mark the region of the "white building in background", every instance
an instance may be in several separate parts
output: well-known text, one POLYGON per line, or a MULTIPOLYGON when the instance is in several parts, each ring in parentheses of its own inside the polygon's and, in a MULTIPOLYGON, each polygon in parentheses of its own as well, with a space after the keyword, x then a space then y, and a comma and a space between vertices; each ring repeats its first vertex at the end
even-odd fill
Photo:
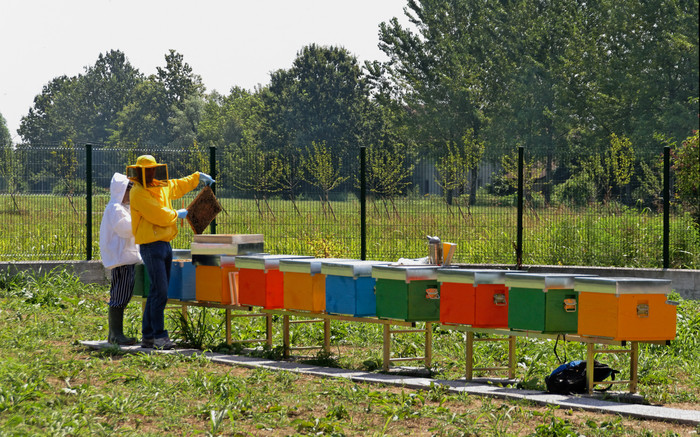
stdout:
MULTIPOLYGON (((442 195, 442 190, 436 181, 438 178, 438 174, 434 160, 425 158, 419 161, 414 170, 412 181, 413 185, 419 187, 419 193, 422 195, 442 195)), ((477 188, 482 187, 492 182, 494 176, 500 169, 500 165, 486 161, 482 161, 477 170, 477 188)))

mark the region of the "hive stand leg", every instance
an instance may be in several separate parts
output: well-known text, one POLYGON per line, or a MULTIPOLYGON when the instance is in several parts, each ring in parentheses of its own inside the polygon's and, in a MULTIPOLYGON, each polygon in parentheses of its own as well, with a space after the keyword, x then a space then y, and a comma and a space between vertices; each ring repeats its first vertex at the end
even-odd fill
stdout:
POLYGON ((272 314, 266 314, 265 318, 266 330, 266 342, 267 346, 271 348, 272 346, 273 341, 272 336, 273 338, 273 333, 272 314))
POLYGON ((328 354, 330 353, 330 319, 324 319, 324 344, 323 348, 325 353, 328 354))
POLYGON ((473 354, 474 336, 473 332, 470 331, 466 333, 466 368, 465 379, 470 382, 473 378, 473 354))
POLYGON ((231 345, 232 344, 231 333, 231 309, 226 307, 225 312, 226 336, 226 341, 227 345, 231 345))
POLYGON ((587 343, 587 360, 586 365, 588 394, 592 394, 594 387, 594 350, 595 346, 594 343, 587 343))
POLYGON ((386 323, 384 324, 383 339, 383 371, 389 371, 390 364, 391 350, 391 338, 390 325, 386 323))
POLYGON ((425 367, 429 369, 432 363, 432 322, 425 322, 425 347, 424 358, 425 367))
POLYGON ((630 360, 630 380, 629 389, 630 393, 636 393, 637 389, 638 375, 637 377, 638 369, 638 341, 631 341, 630 360))
POLYGON ((508 341, 509 345, 509 354, 508 375, 509 379, 515 379, 516 357, 516 336, 510 336, 508 341))
POLYGON ((290 330, 289 316, 284 314, 283 319, 283 358, 288 359, 290 355, 290 341, 289 328, 290 330))

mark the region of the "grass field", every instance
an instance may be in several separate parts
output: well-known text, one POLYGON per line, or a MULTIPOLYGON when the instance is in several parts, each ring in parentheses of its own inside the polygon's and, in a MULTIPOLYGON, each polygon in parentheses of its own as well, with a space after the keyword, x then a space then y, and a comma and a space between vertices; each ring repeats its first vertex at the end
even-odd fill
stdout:
MULTIPOLYGON (((400 258, 417 258, 427 256, 426 235, 436 235, 447 241, 458 244, 454 262, 481 264, 516 264, 516 208, 509 206, 449 206, 439 197, 403 198, 391 202, 369 201, 367 207, 367 259, 396 261, 400 258)), ((527 209, 523 219, 523 265, 564 265, 662 268, 663 219, 661 214, 613 205, 577 209, 549 208, 527 209)), ((359 259, 361 250, 359 202, 352 197, 348 200, 325 203, 315 199, 287 200, 220 199, 225 211, 217 217, 217 233, 264 233, 266 252, 280 254, 298 254, 359 259)), ((42 196, 0 197, 0 260, 86 259, 86 226, 85 199, 46 195, 42 196)), ((700 232, 687 216, 672 214, 670 228, 670 268, 700 268, 700 232)), ((93 221, 92 244, 93 259, 99 259, 99 225, 107 197, 103 195, 93 197, 93 221)), ((185 221, 173 245, 177 248, 189 248, 193 233, 185 221)), ((174 206, 178 208, 189 205, 189 197, 174 206)))
MULTIPOLYGON (((97 353, 80 346, 79 340, 106 338, 108 288, 83 284, 62 270, 41 275, 0 275, 0 435, 265 435, 446 435, 536 435, 543 436, 696 435, 700 430, 687 426, 539 406, 523 401, 515 402, 464 395, 453 395, 438 387, 422 392, 277 372, 214 365, 202 356, 124 355, 116 348, 97 353)), ((683 300, 678 307, 677 339, 668 346, 645 345, 640 348, 639 393, 651 403, 697 410, 700 401, 700 302, 683 300)), ((381 361, 381 329, 368 324, 332 322, 332 355, 311 357, 310 362, 375 372, 381 361)), ((223 311, 191 308, 190 325, 186 331, 174 311, 166 322, 174 337, 184 341, 198 341, 203 349, 226 351, 222 329, 223 311)), ((550 341, 518 338, 518 375, 523 387, 543 389, 543 377, 558 365, 550 341)), ((464 375, 464 335, 436 327, 433 348, 435 377, 454 379, 464 375)), ((261 337, 263 323, 248 319, 234 324, 234 339, 261 337)), ((484 343, 476 351, 479 362, 498 362, 504 357, 503 345, 484 343)), ((312 343, 320 341, 321 327, 300 324, 294 331, 293 342, 312 343)), ((420 336, 405 335, 396 340, 391 350, 409 355, 422 347, 420 336)), ((127 334, 139 335, 140 305, 132 303, 126 313, 127 334)), ((613 354, 602 360, 625 374, 628 364, 613 354)), ((567 359, 583 358, 582 345, 568 344, 567 359)), ((279 357, 279 348, 255 352, 272 358, 279 357)), ((281 329, 276 326, 274 344, 281 345, 281 329)))

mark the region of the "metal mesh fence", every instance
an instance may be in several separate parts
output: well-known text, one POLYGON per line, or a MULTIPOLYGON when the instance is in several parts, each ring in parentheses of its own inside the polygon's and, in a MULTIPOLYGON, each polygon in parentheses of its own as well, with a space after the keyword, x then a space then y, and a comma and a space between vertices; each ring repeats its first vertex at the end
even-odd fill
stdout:
MULTIPOLYGON (((427 257, 427 234, 458 245, 453 262, 477 264, 576 265, 662 267, 664 250, 663 177, 659 164, 662 150, 650 151, 636 162, 635 176, 620 188, 601 191, 593 181, 577 178, 576 169, 561 169, 525 150, 522 170, 522 209, 518 208, 518 175, 501 160, 480 163, 477 168, 464 173, 462 182, 446 190, 435 160, 420 156, 395 177, 400 188, 391 192, 379 188, 370 170, 361 173, 359 150, 353 163, 339 163, 330 158, 330 170, 300 171, 312 165, 289 157, 286 167, 257 151, 250 156, 225 150, 171 149, 117 149, 68 145, 64 146, 17 148, 5 162, 0 179, 0 260, 99 259, 99 222, 109 198, 109 183, 114 172, 121 172, 141 154, 149 153, 168 165, 170 178, 180 178, 198 170, 211 173, 215 165, 217 196, 225 210, 216 218, 216 233, 259 233, 264 235, 266 252, 359 259, 364 254, 366 259, 390 260, 427 257), (92 187, 91 197, 87 195, 88 177, 92 187), (365 174, 363 197, 361 174, 365 174), (326 176, 335 183, 320 181, 326 176)), ((671 201, 668 229, 670 267, 698 268, 700 246, 697 225, 671 201)), ((186 222, 177 225, 180 231, 173 243, 174 248, 188 248, 193 234, 186 222)), ((174 208, 186 207, 202 186, 173 203, 174 208)))

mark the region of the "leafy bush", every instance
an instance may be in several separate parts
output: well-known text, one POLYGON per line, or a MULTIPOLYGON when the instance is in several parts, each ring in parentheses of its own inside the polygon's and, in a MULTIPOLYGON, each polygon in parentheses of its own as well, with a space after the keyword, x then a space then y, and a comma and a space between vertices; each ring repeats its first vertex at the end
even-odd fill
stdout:
POLYGON ((554 198, 556 202, 576 206, 586 206, 595 200, 596 192, 596 186, 593 180, 585 172, 581 172, 566 180, 565 182, 554 187, 554 198))
POLYGON ((700 189, 698 182, 700 179, 700 161, 698 158, 700 150, 700 142, 697 130, 690 136, 679 145, 672 150, 674 161, 673 168, 676 173, 677 183, 676 181, 677 189, 676 195, 687 211, 691 213, 699 227, 700 225, 700 189))
POLYGON ((224 320, 212 323, 207 317, 208 312, 205 308, 187 307, 186 315, 182 312, 170 313, 170 317, 177 328, 171 335, 173 338, 181 340, 181 344, 194 348, 201 349, 204 347, 210 347, 215 344, 218 337, 224 326, 224 320))

